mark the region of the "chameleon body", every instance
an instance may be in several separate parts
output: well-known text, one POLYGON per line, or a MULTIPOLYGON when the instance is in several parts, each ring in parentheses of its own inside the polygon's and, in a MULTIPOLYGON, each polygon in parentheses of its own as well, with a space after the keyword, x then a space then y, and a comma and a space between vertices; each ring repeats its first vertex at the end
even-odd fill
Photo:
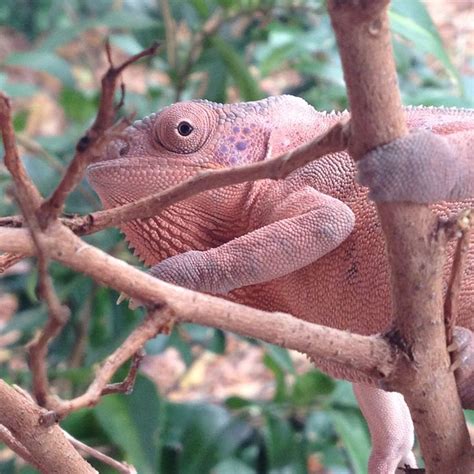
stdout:
MULTIPOLYGON (((383 332, 389 328, 391 315, 390 283, 382 230, 373 204, 368 200, 368 189, 357 182, 357 168, 346 152, 327 156, 307 165, 279 181, 263 180, 206 192, 169 207, 158 216, 128 223, 122 229, 135 252, 151 269, 151 273, 159 278, 188 288, 220 295, 239 302, 270 311, 284 311, 305 320, 363 334, 383 332)), ((106 208, 130 202, 172 186, 204 170, 237 166, 278 156, 316 137, 348 114, 318 112, 303 100, 292 96, 278 96, 255 102, 222 105, 205 101, 179 102, 130 126, 124 140, 113 141, 104 160, 89 167, 88 177, 106 208)), ((424 134, 412 134, 394 150, 376 149, 363 160, 359 180, 370 185, 375 199, 385 200, 408 199, 431 202, 438 198, 456 200, 433 205, 433 210, 443 217, 474 205, 468 198, 474 192, 464 174, 473 167, 467 156, 474 147, 474 111, 430 108, 407 108, 406 115, 410 129, 423 130, 445 146, 452 160, 420 180, 427 190, 436 189, 435 196, 420 189, 420 183, 411 183, 403 164, 407 157, 419 155, 418 170, 433 158, 423 153, 424 134), (400 164, 389 170, 391 190, 384 195, 386 175, 383 153, 395 155, 400 164), (404 183, 416 197, 404 195, 404 183)), ((373 446, 369 466, 370 473, 394 472, 398 464, 415 463, 412 453, 413 425, 402 395, 374 388, 374 381, 339 365, 316 359, 316 364, 331 375, 355 382, 355 392, 370 428, 373 446)), ((474 328, 474 253, 471 249, 467 262, 459 310, 459 326, 474 328)), ((472 346, 469 331, 466 347, 472 346)))

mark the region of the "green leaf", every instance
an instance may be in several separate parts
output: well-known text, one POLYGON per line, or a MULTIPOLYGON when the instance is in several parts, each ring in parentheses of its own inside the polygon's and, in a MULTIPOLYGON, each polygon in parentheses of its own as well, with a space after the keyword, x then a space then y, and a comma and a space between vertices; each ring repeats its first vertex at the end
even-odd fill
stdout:
POLYGON ((45 72, 59 79, 65 86, 74 87, 75 82, 71 71, 69 63, 55 53, 43 51, 27 51, 25 52, 18 52, 10 54, 5 60, 5 64, 12 66, 21 66, 32 70, 45 72))
POLYGON ((111 28, 118 28, 126 30, 139 30, 153 27, 157 25, 157 21, 150 17, 136 12, 131 13, 125 9, 110 12, 100 18, 96 19, 83 20, 80 24, 72 27, 71 26, 55 29, 42 43, 40 47, 40 51, 51 51, 70 42, 89 29, 105 26, 111 28))
POLYGON ((426 8, 420 0, 393 0, 389 14, 390 21, 392 30, 396 33, 412 42, 419 49, 432 55, 439 60, 446 70, 453 81, 459 88, 461 84, 458 72, 452 63, 444 47, 440 36, 426 8))
POLYGON ((294 433, 289 423, 285 418, 269 413, 267 413, 265 417, 265 425, 263 429, 267 452, 271 468, 280 468, 288 465, 290 462, 294 454, 294 433))
POLYGON ((246 464, 238 459, 234 458, 230 458, 220 463, 212 470, 212 474, 255 474, 255 470, 251 468, 246 464))
POLYGON ((91 99, 77 89, 65 88, 61 92, 59 101, 62 106, 64 111, 69 118, 80 123, 88 121, 95 115, 97 108, 97 102, 94 97, 91 99))
POLYGON ((202 19, 206 19, 209 15, 209 9, 208 0, 191 0, 191 3, 199 15, 202 19))
POLYGON ((288 350, 278 346, 264 342, 260 343, 265 349, 266 354, 284 371, 291 374, 295 375, 296 373, 292 360, 289 354, 288 350))
POLYGON ((134 465, 138 472, 145 474, 156 474, 159 460, 159 445, 161 424, 163 420, 162 403, 158 398, 155 385, 143 376, 139 376, 136 381, 132 395, 128 396, 120 394, 107 396, 102 399, 100 404, 93 409, 101 426, 115 444, 120 447, 125 457, 126 461, 134 465))
POLYGON ((214 329, 212 338, 211 339, 208 345, 208 349, 213 352, 217 354, 224 354, 226 349, 226 336, 224 332, 218 329, 214 329))
POLYGON ((228 411, 219 406, 200 404, 169 404, 167 411, 167 424, 164 432, 163 441, 168 447, 168 451, 164 453, 163 462, 161 472, 178 472, 182 474, 194 474, 200 472, 210 472, 218 463, 234 454, 244 439, 248 437, 251 431, 250 426, 237 418, 232 418, 228 411))
POLYGON ((226 399, 225 404, 229 409, 233 410, 237 410, 248 407, 254 405, 254 402, 251 401, 238 396, 231 396, 226 399))
POLYGON ((364 420, 358 412, 350 410, 331 410, 329 413, 337 433, 340 437, 348 454, 352 466, 356 474, 366 474, 370 450, 370 442, 364 420))
POLYGON ((331 394, 335 388, 335 382, 328 376, 316 370, 312 370, 299 376, 298 376, 293 386, 292 400, 297 405, 309 405, 315 402, 319 396, 331 394))
POLYGON ((242 55, 238 53, 230 43, 217 36, 212 36, 209 41, 223 61, 226 64, 228 71, 234 80, 239 90, 241 98, 246 101, 259 100, 264 96, 257 82, 250 73, 247 64, 242 60, 242 55))

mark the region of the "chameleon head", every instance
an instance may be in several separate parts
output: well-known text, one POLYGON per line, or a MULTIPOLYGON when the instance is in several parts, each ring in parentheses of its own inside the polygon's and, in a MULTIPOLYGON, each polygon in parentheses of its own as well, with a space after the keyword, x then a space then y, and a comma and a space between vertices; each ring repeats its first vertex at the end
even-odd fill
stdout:
POLYGON ((219 104, 203 100, 176 103, 138 121, 125 130, 122 138, 111 143, 103 160, 88 167, 88 178, 100 197, 105 207, 113 207, 160 191, 181 182, 206 169, 236 166, 265 159, 272 155, 297 146, 309 138, 301 136, 301 121, 308 117, 308 134, 314 132, 315 110, 303 100, 290 96, 279 96, 253 102, 233 104, 219 104), (299 123, 298 137, 290 132, 295 123, 299 123))
POLYGON ((192 176, 206 167, 206 154, 201 151, 212 136, 216 123, 215 111, 205 103, 193 102, 182 102, 166 108, 135 122, 124 131, 121 137, 111 142, 102 160, 89 166, 87 172, 89 181, 100 197, 105 207, 111 207, 136 200, 167 188, 192 176))

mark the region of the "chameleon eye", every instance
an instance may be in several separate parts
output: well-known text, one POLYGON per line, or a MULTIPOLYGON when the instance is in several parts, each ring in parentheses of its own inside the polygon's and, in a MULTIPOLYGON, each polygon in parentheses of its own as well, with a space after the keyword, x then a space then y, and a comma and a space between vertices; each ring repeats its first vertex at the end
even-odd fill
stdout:
POLYGON ((191 134, 194 129, 193 128, 191 124, 185 121, 183 121, 178 124, 178 132, 180 135, 185 137, 191 134))
POLYGON ((203 102, 182 102, 173 105, 162 110, 158 115, 154 126, 156 139, 160 145, 169 151, 180 154, 189 154, 198 151, 205 143, 213 131, 214 126, 218 119, 209 103, 203 102))

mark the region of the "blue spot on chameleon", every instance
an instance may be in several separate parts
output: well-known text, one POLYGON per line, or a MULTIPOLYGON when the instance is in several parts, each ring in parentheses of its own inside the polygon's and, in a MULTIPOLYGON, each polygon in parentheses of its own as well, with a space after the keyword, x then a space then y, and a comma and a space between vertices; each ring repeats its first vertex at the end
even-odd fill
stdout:
POLYGON ((236 143, 236 148, 238 151, 242 151, 246 149, 247 147, 247 142, 243 141, 240 141, 236 143))
POLYGON ((252 131, 251 130, 249 127, 244 127, 242 131, 243 131, 243 133, 247 135, 248 134, 252 131))
POLYGON ((239 133, 240 131, 240 127, 236 126, 233 127, 233 132, 235 133, 239 133))

